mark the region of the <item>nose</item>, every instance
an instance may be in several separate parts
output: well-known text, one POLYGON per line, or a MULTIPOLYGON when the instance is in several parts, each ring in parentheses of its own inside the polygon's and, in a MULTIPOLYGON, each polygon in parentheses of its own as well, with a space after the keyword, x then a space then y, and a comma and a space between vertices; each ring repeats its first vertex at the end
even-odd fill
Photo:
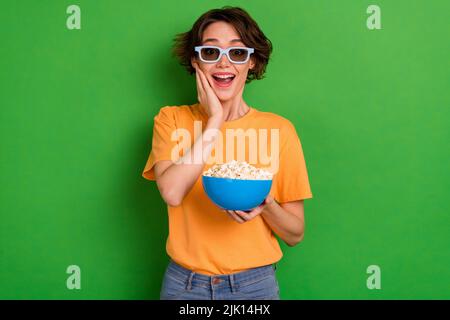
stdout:
POLYGON ((227 55, 226 54, 222 54, 219 61, 216 63, 220 66, 227 66, 231 64, 231 63, 228 59, 227 55))

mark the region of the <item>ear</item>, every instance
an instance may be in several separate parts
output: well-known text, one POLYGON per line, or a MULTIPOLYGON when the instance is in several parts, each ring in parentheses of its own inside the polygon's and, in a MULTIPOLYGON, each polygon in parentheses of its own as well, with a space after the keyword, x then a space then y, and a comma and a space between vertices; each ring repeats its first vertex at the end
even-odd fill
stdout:
POLYGON ((197 67, 198 65, 197 61, 195 57, 192 57, 191 60, 191 66, 195 69, 196 69, 196 65, 197 67))
POLYGON ((249 69, 251 70, 255 67, 255 63, 253 58, 251 58, 250 61, 249 65, 249 69))

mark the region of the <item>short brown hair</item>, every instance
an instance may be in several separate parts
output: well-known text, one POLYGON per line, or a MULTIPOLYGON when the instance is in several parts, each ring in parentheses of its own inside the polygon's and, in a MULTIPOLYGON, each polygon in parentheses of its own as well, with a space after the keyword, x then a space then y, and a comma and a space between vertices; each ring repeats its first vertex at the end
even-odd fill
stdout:
POLYGON ((250 69, 248 73, 246 83, 248 83, 254 79, 258 80, 263 78, 272 50, 272 43, 264 34, 257 24, 244 9, 237 7, 224 6, 220 9, 213 9, 208 11, 199 17, 188 32, 177 34, 174 40, 173 53, 179 60, 181 65, 185 67, 190 74, 194 74, 195 70, 191 64, 191 58, 195 57, 194 47, 202 44, 202 35, 207 26, 214 22, 222 21, 232 24, 240 36, 243 42, 246 46, 254 48, 255 52, 252 54, 255 64, 254 68, 250 69))

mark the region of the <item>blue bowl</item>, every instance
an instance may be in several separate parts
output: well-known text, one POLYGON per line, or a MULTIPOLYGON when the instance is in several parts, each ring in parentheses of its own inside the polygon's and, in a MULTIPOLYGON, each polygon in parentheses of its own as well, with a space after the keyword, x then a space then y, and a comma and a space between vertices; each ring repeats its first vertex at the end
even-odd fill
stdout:
POLYGON ((269 193, 272 185, 272 180, 247 180, 226 178, 212 177, 203 175, 202 178, 203 187, 207 195, 215 204, 223 209, 230 210, 235 210, 248 211, 256 207, 262 203, 269 193))

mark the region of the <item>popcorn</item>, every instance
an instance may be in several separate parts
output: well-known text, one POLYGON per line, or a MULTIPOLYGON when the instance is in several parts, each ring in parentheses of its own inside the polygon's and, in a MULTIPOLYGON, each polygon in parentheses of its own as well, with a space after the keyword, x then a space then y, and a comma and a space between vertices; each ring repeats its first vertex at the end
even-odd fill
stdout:
POLYGON ((272 180, 272 173, 266 170, 255 167, 244 161, 240 162, 233 160, 229 162, 224 164, 217 164, 213 166, 203 173, 204 177, 205 176, 236 179, 249 180, 272 180))

